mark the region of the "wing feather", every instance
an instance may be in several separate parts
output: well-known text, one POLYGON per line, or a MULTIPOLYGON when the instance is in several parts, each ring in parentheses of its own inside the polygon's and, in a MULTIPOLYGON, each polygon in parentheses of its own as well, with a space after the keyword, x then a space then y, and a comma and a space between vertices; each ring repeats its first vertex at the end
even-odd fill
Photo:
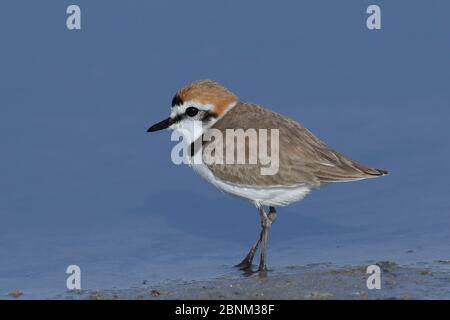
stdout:
MULTIPOLYGON (((263 107, 253 104, 240 102, 220 119, 213 127, 222 131, 224 135, 226 129, 275 129, 279 129, 279 143, 280 147, 278 172, 273 175, 261 175, 261 164, 252 165, 248 164, 213 164, 208 166, 215 176, 228 182, 240 185, 267 187, 304 185, 313 186, 319 186, 324 183, 349 181, 365 179, 385 175, 386 171, 371 168, 349 159, 330 148, 305 128, 296 122, 263 107)), ((268 152, 270 155, 271 147, 270 134, 268 134, 268 152)), ((248 155, 248 142, 246 138, 246 154, 248 155)), ((235 153, 237 147, 235 143, 235 153)))

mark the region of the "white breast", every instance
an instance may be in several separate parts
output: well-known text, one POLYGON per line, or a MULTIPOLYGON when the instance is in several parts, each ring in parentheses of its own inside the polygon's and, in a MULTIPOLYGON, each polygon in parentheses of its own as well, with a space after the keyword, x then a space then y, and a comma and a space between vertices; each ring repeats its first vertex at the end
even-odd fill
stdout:
POLYGON ((220 190, 231 195, 251 201, 256 205, 277 206, 284 206, 294 202, 302 200, 311 190, 310 188, 302 184, 300 185, 286 187, 280 186, 264 188, 259 188, 247 186, 242 186, 226 182, 215 177, 209 169, 204 163, 199 164, 192 164, 191 167, 201 176, 220 190))

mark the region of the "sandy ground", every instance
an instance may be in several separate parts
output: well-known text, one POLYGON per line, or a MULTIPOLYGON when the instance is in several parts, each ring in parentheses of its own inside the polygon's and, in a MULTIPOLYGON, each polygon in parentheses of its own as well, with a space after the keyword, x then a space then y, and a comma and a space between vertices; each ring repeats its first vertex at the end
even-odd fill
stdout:
MULTIPOLYGON (((154 286, 143 283, 142 287, 116 290, 70 292, 54 297, 58 299, 358 299, 450 299, 450 274, 442 270, 438 271, 428 266, 401 266, 389 261, 377 262, 382 270, 381 290, 367 289, 366 282, 368 276, 365 272, 367 266, 344 266, 340 267, 329 264, 314 264, 303 266, 292 266, 280 271, 269 271, 266 276, 258 273, 235 273, 209 280, 186 282, 169 282, 154 286)), ((443 265, 450 263, 447 261, 435 262, 443 265)))

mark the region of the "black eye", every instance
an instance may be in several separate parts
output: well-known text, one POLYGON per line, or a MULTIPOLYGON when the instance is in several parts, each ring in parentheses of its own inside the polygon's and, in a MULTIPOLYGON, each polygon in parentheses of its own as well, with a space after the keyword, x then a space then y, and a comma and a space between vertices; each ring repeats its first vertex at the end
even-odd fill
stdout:
POLYGON ((188 107, 186 110, 186 114, 190 117, 194 117, 196 114, 197 116, 197 114, 199 110, 197 108, 193 107, 188 107))

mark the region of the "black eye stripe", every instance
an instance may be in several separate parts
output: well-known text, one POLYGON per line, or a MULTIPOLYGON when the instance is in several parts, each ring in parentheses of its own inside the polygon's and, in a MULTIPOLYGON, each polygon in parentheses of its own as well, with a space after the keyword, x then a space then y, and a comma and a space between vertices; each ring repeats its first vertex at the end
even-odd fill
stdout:
POLYGON ((172 107, 174 107, 178 105, 182 105, 184 103, 183 101, 177 93, 173 98, 172 101, 172 107))
POLYGON ((183 115, 177 115, 173 118, 173 122, 176 123, 183 120, 185 117, 184 113, 183 115))
MULTIPOLYGON (((212 118, 217 118, 218 116, 218 114, 214 112, 204 111, 204 113, 205 113, 201 119, 201 121, 208 121, 212 118)), ((184 114, 176 115, 173 119, 173 123, 176 123, 181 121, 187 118, 188 116, 185 112, 184 114)))

